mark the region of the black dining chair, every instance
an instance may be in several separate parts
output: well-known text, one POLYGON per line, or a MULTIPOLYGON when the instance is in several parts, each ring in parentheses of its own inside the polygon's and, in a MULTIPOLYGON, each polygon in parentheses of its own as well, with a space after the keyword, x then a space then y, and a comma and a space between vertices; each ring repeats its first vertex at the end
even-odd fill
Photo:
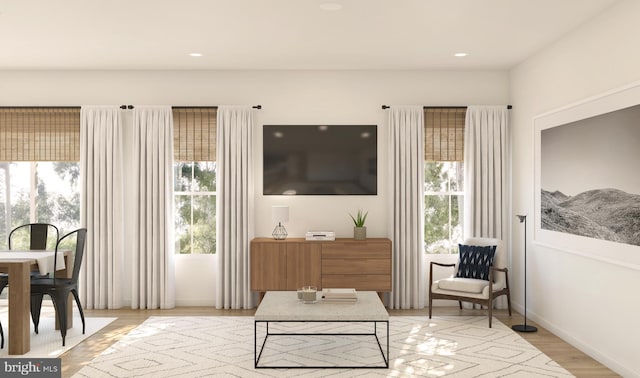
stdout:
MULTIPOLYGON (((55 225, 47 223, 30 223, 16 227, 9 233, 8 240, 8 249, 45 250, 49 247, 51 249, 55 248, 59 235, 59 230, 55 225)), ((0 273, 0 295, 8 284, 8 275, 5 273, 0 273)), ((42 276, 39 271, 31 271, 31 278, 38 278, 42 276)))
POLYGON ((30 223, 16 227, 9 233, 8 242, 8 248, 11 250, 20 249, 39 250, 54 249, 57 243, 59 235, 59 230, 55 225, 47 223, 30 223))
MULTIPOLYGON (((56 245, 56 254, 62 253, 62 245, 66 239, 76 236, 76 243, 73 258, 72 278, 64 278, 52 277, 32 278, 31 283, 31 314, 35 330, 37 334, 43 298, 45 294, 50 296, 54 305, 55 311, 62 337, 62 346, 65 346, 65 341, 67 330, 67 308, 69 293, 73 294, 76 303, 82 320, 82 333, 85 334, 85 321, 82 307, 78 293, 78 279, 83 258, 85 246, 87 230, 83 228, 71 232, 61 237, 56 245)), ((54 260, 54 272, 56 268, 57 257, 54 260)))
MULTIPOLYGON (((16 227, 9 233, 8 240, 8 246, 9 250, 14 249, 45 250, 49 247, 53 248, 58 243, 59 231, 55 225, 46 223, 30 223, 16 227)), ((8 274, 4 273, 0 273, 0 295, 8 285, 8 274)), ((0 349, 4 348, 4 334, 1 322, 0 325, 0 349)), ((47 277, 41 275, 39 271, 31 271, 31 278, 47 277)))

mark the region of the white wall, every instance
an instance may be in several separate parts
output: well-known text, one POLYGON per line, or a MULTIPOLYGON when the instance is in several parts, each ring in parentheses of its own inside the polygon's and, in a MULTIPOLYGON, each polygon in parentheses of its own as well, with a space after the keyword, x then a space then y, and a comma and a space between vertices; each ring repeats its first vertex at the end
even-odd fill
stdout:
MULTIPOLYGON (((533 190, 534 186, 533 165, 534 152, 532 120, 534 116, 640 80, 640 51, 637 47, 640 33, 640 2, 632 0, 622 2, 513 69, 510 74, 511 100, 514 105, 512 120, 514 128, 513 169, 513 209, 515 213, 534 213, 533 190)), ((637 325, 640 303, 638 291, 640 287, 640 271, 579 256, 563 250, 548 248, 532 243, 530 226, 527 250, 528 266, 528 287, 527 300, 529 316, 553 332, 624 376, 640 376, 640 362, 637 343, 640 338, 640 329, 637 325)), ((523 300, 522 273, 523 260, 522 256, 523 234, 521 225, 514 219, 512 226, 513 234, 512 269, 514 302, 521 312, 523 300)), ((610 242, 610 249, 615 250, 617 245, 610 242)))
MULTIPOLYGON (((271 204, 285 204, 290 206, 290 221, 285 225, 291 236, 302 236, 307 230, 334 230, 339 237, 352 237, 352 223, 347 213, 362 208, 369 211, 367 225, 369 237, 387 237, 389 224, 387 209, 387 137, 387 112, 381 109, 382 104, 444 105, 503 104, 508 103, 508 73, 504 71, 299 71, 63 71, 55 72, 25 71, 0 71, 0 105, 157 104, 184 105, 261 104, 263 109, 255 113, 255 225, 255 236, 270 236, 274 225, 271 220, 271 204), (262 196, 262 124, 378 124, 378 196, 262 196)), ((176 295, 178 305, 212 305, 214 295, 213 256, 177 256, 176 295)))

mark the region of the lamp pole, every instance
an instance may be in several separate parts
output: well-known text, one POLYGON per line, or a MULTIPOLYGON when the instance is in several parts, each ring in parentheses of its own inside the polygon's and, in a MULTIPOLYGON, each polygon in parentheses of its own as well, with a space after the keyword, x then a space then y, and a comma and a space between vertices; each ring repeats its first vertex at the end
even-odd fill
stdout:
POLYGON ((513 330, 520 332, 537 332, 537 328, 533 326, 527 325, 527 255, 526 246, 527 242, 526 235, 527 228, 526 215, 517 215, 517 216, 522 224, 524 221, 524 324, 514 325, 512 327, 513 330))

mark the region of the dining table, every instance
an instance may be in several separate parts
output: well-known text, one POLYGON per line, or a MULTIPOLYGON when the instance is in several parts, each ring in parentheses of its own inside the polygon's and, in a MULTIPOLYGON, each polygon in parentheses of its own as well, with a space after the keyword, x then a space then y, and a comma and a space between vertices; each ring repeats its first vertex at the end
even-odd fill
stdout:
MULTIPOLYGON (((72 264, 68 261, 72 251, 54 251, 30 250, 12 251, 0 251, 0 272, 8 273, 8 284, 9 288, 8 303, 8 355, 22 355, 30 351, 30 299, 31 293, 30 282, 31 270, 37 270, 43 275, 54 272, 54 258, 57 258, 55 277, 70 278, 72 271, 72 264)), ((70 307, 68 312, 69 316, 67 320, 68 328, 72 327, 72 311, 70 307)), ((71 308, 72 300, 68 302, 71 308)))

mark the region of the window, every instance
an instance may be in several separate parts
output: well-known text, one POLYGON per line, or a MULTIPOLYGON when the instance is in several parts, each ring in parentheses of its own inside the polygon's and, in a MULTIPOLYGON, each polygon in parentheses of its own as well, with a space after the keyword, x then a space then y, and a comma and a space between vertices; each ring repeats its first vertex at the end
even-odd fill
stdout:
MULTIPOLYGON (((77 228, 79 224, 80 218, 79 164, 75 162, 0 162, 0 249, 7 249, 8 235, 12 229, 22 224, 38 222, 55 224, 59 229, 61 236, 77 228)), ((50 248, 55 246, 46 246, 50 248)))
POLYGON ((179 162, 174 164, 174 178, 176 185, 174 189, 175 200, 176 244, 176 252, 182 254, 212 254, 216 252, 216 167, 215 162, 179 162))
POLYGON ((457 253, 457 245, 462 242, 463 198, 463 164, 459 162, 425 162, 425 228, 424 232, 425 244, 425 252, 430 254, 445 253, 457 253))
POLYGON ((43 222, 55 224, 59 228, 61 236, 79 227, 80 213, 79 170, 79 159, 80 107, 0 107, 0 249, 7 248, 7 236, 13 228, 26 223, 43 222))
POLYGON ((216 119, 216 109, 209 108, 185 107, 187 108, 173 108, 174 128, 174 184, 175 230, 176 253, 183 254, 212 254, 216 252, 216 165, 215 161, 216 119))
POLYGON ((424 225, 424 244, 425 252, 431 254, 441 254, 458 253, 457 245, 462 242, 464 194, 463 180, 464 174, 463 162, 464 148, 464 128, 466 112, 466 108, 425 108, 425 156, 424 179, 425 204, 424 225))

